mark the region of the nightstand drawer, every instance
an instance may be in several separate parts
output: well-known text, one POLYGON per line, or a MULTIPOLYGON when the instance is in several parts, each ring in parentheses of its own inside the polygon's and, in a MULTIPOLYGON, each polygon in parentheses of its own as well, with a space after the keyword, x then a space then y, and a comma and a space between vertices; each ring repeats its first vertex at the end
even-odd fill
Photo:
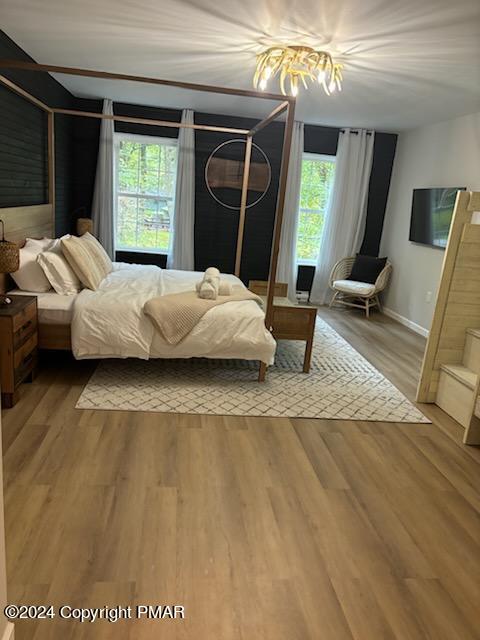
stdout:
POLYGON ((21 367, 23 363, 27 361, 29 354, 36 349, 38 341, 38 335, 35 331, 31 336, 20 348, 15 351, 14 356, 14 367, 15 371, 21 367))
POLYGON ((21 382, 23 382, 28 375, 35 369, 37 362, 37 350, 35 350, 26 355, 21 362, 19 367, 14 370, 14 381, 15 387, 21 382))
POLYGON ((13 324, 13 334, 20 330, 30 321, 36 323, 37 315, 37 311, 36 302, 34 301, 28 305, 21 310, 14 316, 12 320, 13 324))
POLYGON ((32 334, 36 332, 37 328, 37 319, 36 314, 34 317, 27 320, 24 323, 13 335, 13 347, 14 351, 18 349, 32 334))

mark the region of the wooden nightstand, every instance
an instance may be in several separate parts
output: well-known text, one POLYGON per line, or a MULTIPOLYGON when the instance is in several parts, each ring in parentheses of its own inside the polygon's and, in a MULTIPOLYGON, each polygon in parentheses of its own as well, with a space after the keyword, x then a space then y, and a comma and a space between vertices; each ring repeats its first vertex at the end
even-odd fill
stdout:
MULTIPOLYGON (((304 358, 303 369, 303 373, 309 373, 310 369, 317 311, 316 307, 298 305, 294 305, 287 297, 288 287, 287 283, 275 283, 273 309, 272 332, 275 339, 280 340, 296 340, 305 341, 306 345, 304 358)), ((263 299, 266 307, 266 297, 268 285, 267 281, 249 281, 249 290, 257 294, 263 299)))
POLYGON ((19 387, 22 382, 33 380, 37 363, 37 346, 38 342, 37 325, 37 298, 33 296, 14 295, 10 305, 0 305, 0 379, 2 408, 12 408, 19 398, 19 387))

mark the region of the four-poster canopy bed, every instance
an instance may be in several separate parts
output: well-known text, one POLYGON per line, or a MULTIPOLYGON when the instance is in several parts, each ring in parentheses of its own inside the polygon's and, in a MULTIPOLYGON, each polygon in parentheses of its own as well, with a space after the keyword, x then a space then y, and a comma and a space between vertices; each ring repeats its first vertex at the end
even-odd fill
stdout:
MULTIPOLYGON (((4 68, 37 72, 84 76, 95 78, 151 84, 196 91, 262 99, 281 102, 267 116, 250 129, 176 122, 153 119, 114 115, 70 109, 51 107, 26 91, 4 75, 0 75, 0 83, 41 109, 47 114, 48 176, 48 204, 38 207, 17 207, 1 210, 11 239, 21 244, 27 236, 34 237, 35 230, 39 235, 46 235, 45 215, 50 216, 49 228, 53 232, 55 225, 55 114, 71 116, 113 120, 120 122, 176 128, 186 127, 195 129, 234 134, 244 136, 245 146, 234 272, 238 278, 240 272, 253 140, 256 134, 280 116, 286 114, 281 164, 266 296, 265 325, 270 334, 272 329, 274 294, 282 225, 286 185, 295 109, 295 98, 281 95, 242 89, 237 89, 124 74, 0 59, 0 68, 4 68), (34 219, 41 211, 41 220, 34 219)), ((40 346, 55 348, 68 347, 64 343, 70 341, 70 327, 39 323, 40 346)), ((266 362, 260 362, 259 381, 264 381, 267 366, 266 362)), ((4 290, 6 285, 5 279, 1 284, 4 290)))

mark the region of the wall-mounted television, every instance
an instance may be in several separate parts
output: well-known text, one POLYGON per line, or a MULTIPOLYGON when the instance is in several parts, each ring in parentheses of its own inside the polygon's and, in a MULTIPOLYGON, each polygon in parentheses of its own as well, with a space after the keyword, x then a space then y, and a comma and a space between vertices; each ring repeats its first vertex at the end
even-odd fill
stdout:
POLYGON ((435 188, 413 189, 413 196, 409 240, 413 242, 441 248, 446 248, 455 203, 457 191, 466 189, 464 187, 454 187, 450 188, 435 188))

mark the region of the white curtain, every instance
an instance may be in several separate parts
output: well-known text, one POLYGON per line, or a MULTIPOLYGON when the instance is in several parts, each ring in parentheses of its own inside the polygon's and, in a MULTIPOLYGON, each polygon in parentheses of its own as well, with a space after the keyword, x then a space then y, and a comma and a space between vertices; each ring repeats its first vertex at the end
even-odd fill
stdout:
POLYGON ((359 251, 364 235, 369 182, 372 164, 374 140, 374 131, 344 129, 340 134, 337 152, 334 184, 327 212, 321 245, 310 298, 314 304, 324 304, 328 302, 331 294, 328 284, 331 270, 335 263, 342 258, 352 256, 359 251))
MULTIPOLYGON (((92 205, 92 217, 94 234, 101 243, 110 257, 114 259, 114 222, 115 218, 114 185, 114 120, 102 119, 101 124, 95 183, 92 205)), ((103 103, 103 114, 113 115, 113 104, 111 100, 105 99, 103 103)))
POLYGON ((297 263, 296 248, 300 194, 302 162, 304 147, 304 122, 294 122, 286 188, 284 211, 276 281, 288 283, 288 296, 292 301, 296 302, 297 263))
MULTIPOLYGON (((191 128, 180 128, 178 142, 178 158, 175 203, 175 207, 173 223, 173 233, 170 240, 170 248, 167 263, 168 268, 186 270, 194 270, 194 245, 195 191, 195 130, 191 128)), ((182 123, 189 124, 194 124, 194 110, 186 109, 182 113, 182 123)))

